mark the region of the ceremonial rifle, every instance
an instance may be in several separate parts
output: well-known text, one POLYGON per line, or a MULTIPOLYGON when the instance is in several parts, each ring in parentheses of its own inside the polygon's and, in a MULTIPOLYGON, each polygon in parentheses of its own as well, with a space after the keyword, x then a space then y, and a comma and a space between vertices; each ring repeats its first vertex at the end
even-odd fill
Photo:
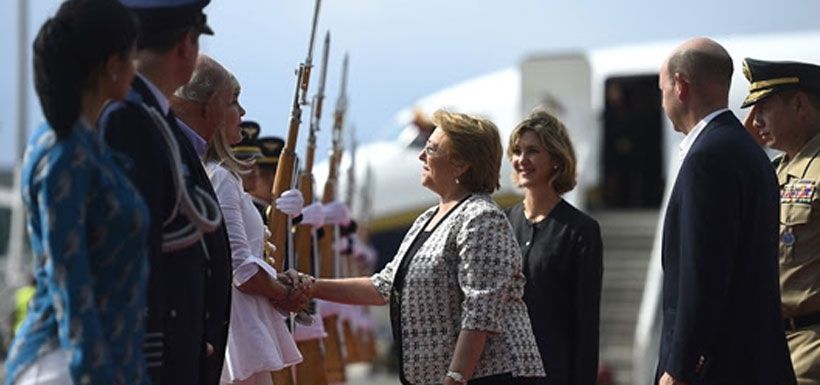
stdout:
MULTIPOLYGON (((333 202, 336 196, 336 181, 338 174, 338 165, 341 155, 341 132, 347 107, 346 89, 348 72, 348 57, 346 54, 343 63, 340 89, 334 112, 334 122, 332 132, 332 150, 328 161, 329 169, 324 188, 322 202, 326 204, 333 202)), ((331 383, 345 382, 345 365, 338 325, 338 314, 323 314, 323 322, 327 333, 326 344, 325 366, 327 375, 327 380, 331 383)), ((338 258, 334 246, 334 242, 338 237, 338 226, 325 225, 324 234, 320 241, 319 247, 321 259, 320 268, 320 277, 325 278, 336 278, 338 271, 338 258)))
MULTIPOLYGON (((343 318, 341 324, 342 332, 344 336, 345 348, 347 353, 346 360, 349 363, 364 362, 365 360, 362 354, 362 340, 355 329, 353 320, 349 318, 343 318)), ((345 193, 345 202, 352 212, 354 200, 356 179, 355 176, 357 143, 355 137, 355 128, 351 125, 349 130, 350 140, 350 163, 347 169, 347 179, 345 193)), ((354 237, 350 236, 349 248, 340 257, 340 264, 342 268, 340 275, 344 277, 355 277, 359 276, 352 252, 355 245, 352 243, 357 241, 354 237)), ((348 305, 352 309, 347 315, 355 317, 355 313, 360 312, 364 309, 360 306, 348 305)))
MULTIPOLYGON (((316 0, 309 43, 307 56, 304 62, 300 64, 296 72, 297 80, 293 98, 287 136, 284 147, 280 155, 272 189, 272 200, 276 199, 284 192, 292 187, 296 160, 295 146, 297 142, 302 112, 300 100, 300 94, 304 100, 309 85, 315 36, 318 23, 318 18, 321 0, 316 0)), ((284 270, 284 254, 287 249, 292 249, 292 245, 285 245, 291 230, 290 221, 287 215, 278 210, 272 209, 268 211, 268 227, 272 235, 270 240, 276 247, 272 255, 274 267, 280 272, 284 270)), ((293 372, 288 368, 270 373, 275 384, 282 385, 288 385, 293 383, 293 372)), ((270 202, 271 206, 275 208, 275 202, 270 202)))
MULTIPOLYGON (((368 245, 370 236, 370 227, 372 219, 372 199, 374 183, 373 176, 373 168, 367 163, 365 174, 360 192, 361 196, 360 201, 361 205, 358 229, 359 239, 364 245, 368 245)), ((363 347, 361 352, 365 361, 373 361, 377 356, 376 336, 373 330, 369 329, 364 332, 362 336, 363 347)), ((373 273, 372 268, 374 268, 365 260, 360 261, 361 275, 369 275, 373 273)), ((373 319, 369 307, 365 307, 363 316, 369 319, 373 319)))
MULTIPOLYGON (((311 114, 306 151, 305 158, 305 165, 299 177, 299 188, 307 204, 313 203, 314 197, 314 179, 312 173, 314 163, 316 144, 316 132, 319 132, 323 104, 329 51, 330 37, 329 31, 325 37, 318 88, 313 98, 311 106, 311 114)), ((328 383, 325 371, 323 346, 321 337, 312 340, 296 341, 304 361, 296 365, 296 377, 298 385, 324 385, 328 383)), ((311 225, 298 225, 295 232, 294 241, 297 257, 296 267, 298 271, 303 272, 316 276, 318 269, 318 260, 313 256, 318 255, 318 247, 314 247, 315 233, 311 225)))
MULTIPOLYGON (((334 122, 332 132, 332 147, 330 156, 328 161, 329 165, 329 169, 324 188, 322 202, 326 204, 333 202, 336 198, 336 188, 339 164, 342 153, 342 148, 341 137, 347 105, 346 89, 348 65, 348 56, 346 55, 343 62, 341 83, 339 96, 337 100, 334 112, 334 122)), ((325 236, 320 240, 321 264, 321 278, 335 278, 339 271, 333 247, 333 243, 336 237, 337 229, 333 226, 327 225, 325 228, 325 236)))
MULTIPOLYGON (((313 98, 311 116, 306 149, 305 162, 305 166, 300 175, 299 183, 299 187, 307 205, 312 203, 314 195, 313 191, 314 181, 312 174, 313 170, 316 146, 316 132, 319 132, 323 105, 329 48, 330 37, 329 32, 326 34, 323 55, 323 62, 320 74, 319 88, 313 98)), ((315 267, 311 257, 314 253, 312 251, 312 242, 313 232, 311 226, 306 225, 304 226, 297 226, 295 240, 296 250, 298 258, 296 267, 298 271, 308 272, 312 275, 317 275, 314 271, 315 267)))
MULTIPOLYGON (((313 49, 316 30, 318 22, 318 17, 321 0, 316 0, 308 53, 305 61, 299 65, 297 72, 297 83, 292 104, 288 132, 284 147, 280 155, 272 189, 272 199, 276 199, 284 192, 292 187, 296 157, 295 149, 301 120, 302 110, 299 96, 304 94, 307 90, 312 64, 313 49)), ((280 272, 284 267, 284 254, 286 250, 285 244, 289 230, 287 215, 277 210, 273 209, 268 211, 268 226, 272 235, 271 241, 277 247, 273 254, 275 268, 280 272)), ((275 206, 274 202, 270 203, 275 206)))

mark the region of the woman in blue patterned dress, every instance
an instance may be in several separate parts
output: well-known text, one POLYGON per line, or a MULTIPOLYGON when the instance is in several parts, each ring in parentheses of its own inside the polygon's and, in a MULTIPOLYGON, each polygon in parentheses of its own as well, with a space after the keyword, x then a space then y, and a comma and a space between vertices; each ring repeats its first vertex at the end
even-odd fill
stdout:
POLYGON ((41 28, 34 42, 34 65, 35 85, 47 123, 35 131, 28 144, 21 176, 22 194, 27 213, 27 222, 34 259, 35 293, 28 314, 12 344, 6 364, 6 384, 148 384, 142 352, 144 295, 147 277, 146 234, 149 219, 145 203, 116 163, 113 154, 100 140, 95 128, 100 111, 106 102, 124 98, 134 75, 133 59, 137 30, 134 18, 119 2, 107 0, 67 0, 41 28))

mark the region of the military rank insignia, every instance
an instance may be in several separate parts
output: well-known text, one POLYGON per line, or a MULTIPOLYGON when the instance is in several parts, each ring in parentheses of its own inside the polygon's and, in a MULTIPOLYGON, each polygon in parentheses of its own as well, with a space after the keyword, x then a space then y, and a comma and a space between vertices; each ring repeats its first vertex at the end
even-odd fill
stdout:
POLYGON ((814 197, 816 191, 816 187, 813 180, 809 180, 801 179, 784 186, 781 192, 781 203, 797 203, 810 204, 814 197))

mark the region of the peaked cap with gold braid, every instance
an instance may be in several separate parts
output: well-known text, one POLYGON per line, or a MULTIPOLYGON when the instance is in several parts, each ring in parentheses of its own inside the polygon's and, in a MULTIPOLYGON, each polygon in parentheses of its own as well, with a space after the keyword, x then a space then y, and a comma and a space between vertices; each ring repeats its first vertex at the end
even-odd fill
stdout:
POLYGON ((260 131, 260 126, 255 121, 242 121, 241 125, 243 140, 232 148, 233 152, 236 157, 241 160, 258 159, 262 158, 263 154, 258 142, 258 138, 260 131))
POLYGON ((749 93, 740 108, 748 107, 776 92, 791 89, 796 89, 808 91, 820 91, 820 66, 807 63, 784 61, 766 61, 747 58, 743 60, 743 74, 749 82, 749 93))

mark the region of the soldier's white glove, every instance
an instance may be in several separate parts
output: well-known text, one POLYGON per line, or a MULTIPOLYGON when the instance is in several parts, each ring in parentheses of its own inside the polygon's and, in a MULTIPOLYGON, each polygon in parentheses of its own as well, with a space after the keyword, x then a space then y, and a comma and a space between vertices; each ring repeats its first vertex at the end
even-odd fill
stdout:
POLYGON ((325 225, 339 225, 346 226, 350 224, 350 213, 348 209, 344 203, 336 201, 323 205, 323 209, 325 221, 325 225))
POLYGON ((301 213, 302 217, 300 224, 309 225, 313 226, 314 228, 318 228, 323 226, 325 222, 324 214, 321 203, 315 202, 303 208, 301 213))
POLYGON ((302 211, 304 204, 304 200, 300 191, 296 189, 291 189, 282 193, 280 197, 275 200, 275 205, 276 209, 292 217, 298 216, 302 211))

